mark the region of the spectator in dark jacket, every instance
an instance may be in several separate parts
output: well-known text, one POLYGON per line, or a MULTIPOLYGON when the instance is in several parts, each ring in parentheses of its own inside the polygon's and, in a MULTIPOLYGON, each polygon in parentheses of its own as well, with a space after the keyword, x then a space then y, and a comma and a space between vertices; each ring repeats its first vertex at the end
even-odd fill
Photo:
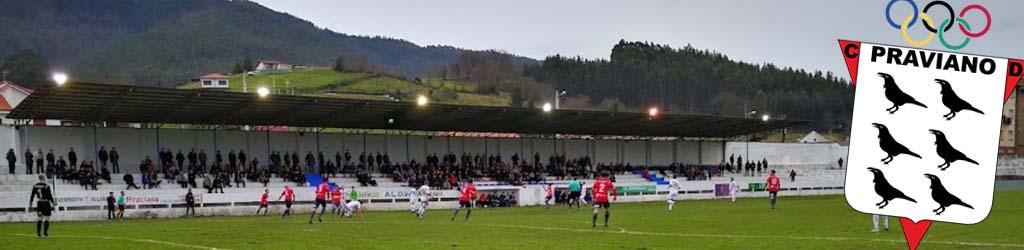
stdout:
POLYGON ((34 156, 30 149, 26 149, 25 153, 24 154, 24 160, 26 167, 26 174, 31 175, 33 174, 32 171, 33 170, 34 156))
POLYGON ((123 175, 123 180, 127 185, 126 190, 130 190, 131 188, 140 189, 134 182, 134 178, 132 174, 128 173, 127 173, 123 175))
POLYGON ((76 152, 75 152, 73 147, 69 148, 68 156, 68 160, 71 168, 73 169, 77 168, 78 164, 78 160, 76 152))
POLYGON ((116 149, 116 147, 112 147, 109 153, 109 159, 114 173, 120 173, 119 164, 119 160, 120 158, 118 153, 116 149))
POLYGON ((100 168, 105 168, 109 159, 109 154, 105 147, 101 146, 101 147, 97 154, 97 157, 100 162, 100 168))
POLYGON ((15 173, 16 154, 15 153, 13 148, 10 148, 8 154, 7 152, 6 158, 9 164, 9 174, 14 175, 15 173))

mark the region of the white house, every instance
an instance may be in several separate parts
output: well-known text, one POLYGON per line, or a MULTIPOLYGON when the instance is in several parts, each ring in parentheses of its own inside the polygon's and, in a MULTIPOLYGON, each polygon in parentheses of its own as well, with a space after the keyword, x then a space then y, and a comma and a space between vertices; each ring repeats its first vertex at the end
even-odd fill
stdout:
POLYGON ((256 66, 255 71, 260 72, 287 72, 293 70, 293 65, 287 64, 282 63, 278 61, 268 60, 263 60, 256 66))
POLYGON ((812 131, 809 133, 804 137, 797 142, 801 143, 831 143, 829 140, 815 131, 812 131))
POLYGON ((229 79, 230 77, 217 73, 211 73, 199 77, 200 84, 200 88, 205 89, 226 89, 230 88, 230 84, 229 79))
POLYGON ((0 82, 0 117, 2 120, 0 123, 5 124, 14 124, 15 120, 7 119, 6 117, 13 109, 31 94, 33 90, 9 81, 0 82))

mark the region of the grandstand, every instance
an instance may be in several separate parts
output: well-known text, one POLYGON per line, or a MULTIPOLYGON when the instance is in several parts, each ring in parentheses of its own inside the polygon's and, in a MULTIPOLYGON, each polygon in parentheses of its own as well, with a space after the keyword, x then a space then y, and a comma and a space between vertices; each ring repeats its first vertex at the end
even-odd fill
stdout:
MULTIPOLYGON (((16 152, 54 149, 56 155, 66 155, 69 148, 76 148, 80 161, 97 161, 96 153, 102 146, 119 148, 122 174, 111 174, 110 183, 103 181, 94 190, 53 178, 61 212, 56 214, 58 220, 96 220, 105 218, 104 198, 108 193, 124 190, 123 174, 132 174, 137 184, 141 180, 139 163, 151 157, 157 166, 163 166, 156 152, 167 149, 173 152, 205 149, 212 163, 216 151, 243 150, 262 163, 255 169, 274 173, 266 185, 274 198, 285 185, 307 186, 321 182, 318 171, 338 154, 351 152, 353 160, 342 163, 341 175, 327 181, 346 187, 355 186, 371 210, 407 209, 409 184, 427 183, 438 187, 433 208, 453 207, 458 192, 445 188, 446 175, 474 179, 483 192, 512 193, 519 206, 543 204, 542 184, 551 183, 562 189, 573 176, 591 184, 596 171, 614 171, 616 185, 630 191, 620 202, 660 200, 667 191, 665 178, 676 174, 683 183, 683 199, 710 199, 723 196, 714 190, 732 177, 745 189, 739 196, 755 196, 769 169, 777 170, 785 181, 782 195, 813 195, 842 193, 844 170, 833 169, 834 159, 845 156, 845 148, 833 144, 793 145, 773 143, 726 142, 729 138, 758 132, 800 126, 807 122, 692 115, 663 114, 655 116, 634 113, 568 110, 543 111, 534 109, 430 104, 422 107, 412 103, 298 96, 259 96, 251 94, 84 83, 69 83, 62 86, 47 85, 34 92, 6 117, 20 122, 16 125, 2 127, 10 135, 16 152), (315 160, 311 171, 304 169, 304 180, 298 183, 282 179, 270 156, 272 152, 324 153, 326 161, 315 160), (732 155, 772 162, 762 173, 751 176, 722 170, 732 155), (362 154, 387 155, 394 164, 372 167, 355 160, 362 154), (427 157, 450 154, 452 161, 430 162, 427 157), (457 161, 455 156, 488 158, 497 157, 496 161, 479 160, 457 161), (377 185, 361 186, 359 175, 370 176, 377 185), (62 126, 46 126, 38 120, 59 120, 62 126), (789 182, 789 170, 797 172, 796 182, 789 182), (521 159, 518 164, 511 162, 513 154, 521 159)), ((128 189, 129 217, 178 217, 181 213, 185 189, 167 178, 162 171, 155 171, 163 182, 158 189, 128 189)), ((253 213, 264 185, 249 179, 245 188, 226 187, 224 193, 207 193, 197 175, 198 214, 209 215, 241 215, 253 213)), ((36 177, 24 174, 24 163, 19 159, 18 175, 0 175, 0 221, 28 221, 36 219, 27 210, 28 191, 36 177)), ((311 190, 298 189, 299 208, 311 205, 311 190)))

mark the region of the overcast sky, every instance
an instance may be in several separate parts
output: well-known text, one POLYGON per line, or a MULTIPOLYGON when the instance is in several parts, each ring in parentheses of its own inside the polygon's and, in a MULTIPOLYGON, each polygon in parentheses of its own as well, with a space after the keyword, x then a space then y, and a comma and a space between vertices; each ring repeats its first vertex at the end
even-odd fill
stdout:
MULTIPOLYGON (((734 59, 758 63, 766 62, 810 70, 832 71, 846 77, 847 73, 836 42, 838 38, 907 46, 898 30, 889 26, 885 18, 886 0, 862 1, 789 0, 697 1, 645 0, 616 1, 600 0, 430 0, 255 0, 267 7, 308 20, 321 27, 348 34, 377 35, 404 39, 420 45, 448 45, 471 49, 496 49, 537 59, 556 54, 579 56, 587 58, 608 58, 612 47, 619 39, 647 41, 681 47, 689 44, 698 48, 719 51, 734 59)), ((980 2, 991 12, 993 23, 988 34, 972 40, 961 52, 1004 57, 1024 58, 1024 23, 1016 17, 1024 16, 1024 1, 1004 0, 969 1, 949 0, 957 14, 967 4, 980 2)), ((909 4, 898 2, 891 11, 894 20, 901 21, 912 12, 909 4)), ((970 11, 966 19, 975 31, 984 28, 985 18, 979 11, 970 11)), ((949 18, 946 10, 937 6, 928 11, 937 23, 949 18)), ((908 30, 916 40, 928 35, 919 23, 908 30)), ((946 38, 954 43, 965 38, 955 26, 946 38)), ((945 50, 936 38, 927 48, 945 50)), ((917 0, 919 9, 929 2, 917 0)))

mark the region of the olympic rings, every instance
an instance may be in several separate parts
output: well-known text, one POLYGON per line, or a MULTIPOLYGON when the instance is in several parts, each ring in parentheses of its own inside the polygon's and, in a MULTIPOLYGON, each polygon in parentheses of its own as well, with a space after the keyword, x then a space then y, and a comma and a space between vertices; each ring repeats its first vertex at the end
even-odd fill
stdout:
MULTIPOLYGON (((961 44, 957 45, 952 45, 948 44, 944 38, 943 33, 945 32, 937 32, 938 36, 941 43, 946 47, 953 50, 958 50, 964 47, 970 42, 971 38, 967 37, 961 44)), ((971 29, 969 24, 967 24, 966 20, 960 17, 956 17, 956 21, 961 25, 966 27, 967 31, 971 29)), ((944 26, 947 24, 952 24, 951 19, 946 19, 940 26, 944 26)))
POLYGON ((949 3, 941 0, 932 1, 925 5, 923 9, 919 11, 918 6, 913 0, 890 0, 887 4, 885 10, 885 17, 890 26, 900 31, 904 39, 908 44, 919 47, 929 44, 937 33, 942 46, 952 50, 958 50, 966 47, 972 38, 978 38, 988 33, 992 23, 992 19, 988 10, 984 7, 978 4, 972 4, 965 7, 956 15, 954 10, 949 3), (900 1, 907 2, 914 11, 903 20, 902 25, 895 22, 890 14, 891 9, 895 3, 900 1), (986 24, 983 29, 977 32, 973 32, 970 26, 964 17, 970 10, 978 10, 983 14, 986 20, 986 24), (922 19, 923 26, 930 32, 927 38, 917 41, 913 40, 907 33, 907 29, 914 26, 919 18, 922 19), (962 43, 954 45, 947 43, 943 33, 950 31, 956 22, 961 32, 968 37, 962 43), (938 27, 933 20, 927 13, 934 5, 939 5, 946 8, 949 14, 949 18, 942 22, 938 27))
MULTIPOLYGON (((935 34, 929 34, 927 38, 921 41, 915 41, 910 38, 907 34, 907 29, 908 25, 913 19, 914 15, 908 15, 904 21, 901 27, 901 32, 905 41, 909 44, 920 47, 925 45, 929 43, 934 38, 935 34)), ((934 23, 928 14, 920 13, 920 17, 924 20, 924 22, 930 23, 934 26, 934 23)))
MULTIPOLYGON (((949 18, 954 18, 955 13, 951 6, 947 2, 943 1, 933 1, 925 6, 922 12, 927 13, 930 8, 935 5, 941 5, 947 9, 949 14, 949 18)), ((937 29, 933 27, 927 23, 924 23, 926 29, 934 33, 938 33, 937 29)), ((944 25, 945 27, 942 32, 949 31, 953 27, 953 23, 951 21, 948 25, 944 25)))
MULTIPOLYGON (((885 12, 887 20, 891 26, 897 29, 901 29, 899 25, 895 23, 889 14, 893 4, 901 0, 889 0, 891 1, 887 4, 885 12)), ((908 27, 913 26, 918 18, 918 9, 916 4, 911 0, 902 0, 910 4, 913 9, 913 14, 912 19, 908 27)))
POLYGON ((980 5, 976 4, 972 4, 967 6, 961 11, 959 16, 963 17, 969 10, 976 9, 980 10, 986 17, 986 23, 985 27, 981 31, 977 33, 973 33, 969 32, 969 27, 965 30, 966 22, 961 23, 960 28, 963 33, 969 37, 976 38, 986 34, 991 26, 992 22, 991 17, 987 9, 980 5))

